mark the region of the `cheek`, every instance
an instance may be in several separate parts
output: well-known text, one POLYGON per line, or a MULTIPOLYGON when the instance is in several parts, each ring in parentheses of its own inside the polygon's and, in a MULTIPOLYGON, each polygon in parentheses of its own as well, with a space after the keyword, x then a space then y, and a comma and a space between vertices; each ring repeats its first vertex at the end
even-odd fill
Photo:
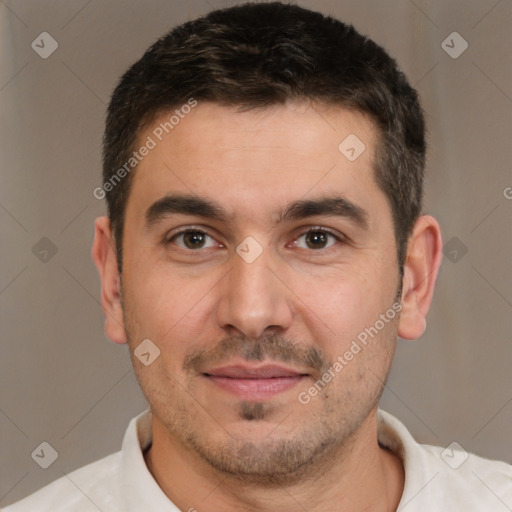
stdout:
POLYGON ((368 265, 364 268, 334 269, 328 273, 319 274, 305 277, 295 276, 293 289, 298 299, 296 303, 300 316, 307 325, 308 330, 313 333, 318 343, 332 356, 338 355, 365 328, 374 323, 385 310, 392 305, 386 302, 386 296, 391 295, 387 289, 379 293, 383 285, 381 270, 368 265))
POLYGON ((128 332, 134 346, 138 340, 149 338, 159 346, 166 358, 177 360, 196 343, 211 317, 213 293, 207 293, 208 289, 214 291, 215 284, 218 280, 215 275, 206 274, 194 277, 180 275, 179 269, 142 262, 125 269, 128 278, 123 286, 125 295, 125 312, 128 332), (173 350, 168 350, 171 343, 173 350))

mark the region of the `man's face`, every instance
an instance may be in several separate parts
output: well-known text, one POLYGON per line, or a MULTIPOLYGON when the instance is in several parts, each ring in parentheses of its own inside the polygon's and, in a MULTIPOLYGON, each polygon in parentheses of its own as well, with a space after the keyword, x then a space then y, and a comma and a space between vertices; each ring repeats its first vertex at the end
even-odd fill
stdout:
POLYGON ((141 162, 135 173, 127 206, 124 232, 122 287, 125 328, 131 351, 148 338, 160 349, 160 355, 147 367, 133 356, 135 371, 157 421, 171 438, 219 470, 253 478, 274 478, 302 470, 334 447, 347 442, 375 409, 390 367, 396 341, 398 316, 390 313, 400 283, 391 211, 383 192, 376 185, 371 163, 378 138, 373 124, 362 115, 339 108, 293 104, 248 112, 201 102, 160 142, 151 132, 170 115, 164 115, 139 136, 141 145, 150 135, 157 144, 141 162), (337 146, 352 133, 366 145, 362 154, 352 162, 350 146, 344 153, 337 146), (372 327, 364 345, 360 334, 372 327), (316 393, 310 388, 325 376, 316 393))

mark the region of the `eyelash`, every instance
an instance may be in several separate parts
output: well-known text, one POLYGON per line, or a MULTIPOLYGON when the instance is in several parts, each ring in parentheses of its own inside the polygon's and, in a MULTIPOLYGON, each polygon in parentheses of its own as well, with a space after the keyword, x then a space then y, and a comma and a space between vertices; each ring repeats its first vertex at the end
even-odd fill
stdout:
MULTIPOLYGON (((308 235, 310 233, 323 233, 335 239, 339 243, 343 243, 347 241, 345 237, 336 234, 330 230, 326 228, 319 226, 315 226, 307 229, 308 230, 303 231, 294 239, 293 243, 297 242, 301 238, 308 235)), ((325 254, 329 252, 334 249, 336 244, 334 244, 325 248, 316 249, 308 249, 311 251, 325 254)), ((308 250, 307 248, 303 250, 308 250)))
MULTIPOLYGON (((339 235, 326 228, 319 226, 313 226, 299 233, 294 239, 292 243, 294 243, 302 237, 311 233, 315 233, 319 232, 324 233, 334 238, 338 243, 347 243, 347 238, 343 235, 339 235)), ((193 226, 189 226, 173 234, 170 238, 166 236, 163 241, 166 246, 171 244, 180 236, 190 232, 196 232, 209 237, 215 240, 215 238, 202 228, 193 226)), ((309 249, 310 251, 328 253, 334 246, 328 246, 330 247, 318 249, 309 249)), ((179 249, 188 253, 196 252, 200 252, 201 248, 196 250, 192 249, 185 249, 179 246, 177 247, 179 249)))
MULTIPOLYGON (((215 240, 215 238, 202 228, 193 226, 188 227, 183 229, 173 234, 170 238, 166 235, 163 241, 164 245, 169 245, 174 242, 176 238, 180 236, 190 232, 197 233, 208 236, 215 240)), ((178 248, 184 251, 191 252, 195 252, 194 250, 190 250, 184 249, 178 246, 178 248)), ((199 250, 196 251, 199 252, 199 250)))

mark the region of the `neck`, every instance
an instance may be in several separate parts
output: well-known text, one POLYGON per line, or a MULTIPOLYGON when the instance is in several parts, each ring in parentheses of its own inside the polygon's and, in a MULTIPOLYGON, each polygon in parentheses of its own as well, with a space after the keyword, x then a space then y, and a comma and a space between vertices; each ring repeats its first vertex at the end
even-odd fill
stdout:
POLYGON ((172 502, 181 510, 205 512, 216 512, 220 510, 227 512, 268 512, 272 511, 291 512, 300 509, 316 512, 328 510, 349 510, 353 512, 390 512, 396 510, 402 494, 404 482, 404 470, 401 460, 393 453, 379 446, 377 439, 377 417, 375 409, 350 440, 350 444, 336 447, 311 466, 311 470, 307 475, 303 473, 291 485, 255 485, 248 481, 218 472, 191 450, 176 441, 157 418, 153 415, 153 445, 145 455, 148 468, 159 485, 172 502))

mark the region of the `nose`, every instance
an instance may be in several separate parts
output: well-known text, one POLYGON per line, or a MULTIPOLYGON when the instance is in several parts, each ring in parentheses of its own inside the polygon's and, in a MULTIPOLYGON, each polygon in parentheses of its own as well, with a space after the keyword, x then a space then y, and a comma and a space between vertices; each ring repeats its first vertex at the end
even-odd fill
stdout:
POLYGON ((278 271, 273 269, 270 252, 267 247, 255 261, 248 262, 237 253, 232 255, 233 265, 231 270, 223 281, 217 309, 217 320, 221 328, 231 335, 242 335, 251 339, 258 339, 262 336, 270 334, 282 333, 290 326, 293 314, 291 302, 286 288, 278 277, 278 271))

